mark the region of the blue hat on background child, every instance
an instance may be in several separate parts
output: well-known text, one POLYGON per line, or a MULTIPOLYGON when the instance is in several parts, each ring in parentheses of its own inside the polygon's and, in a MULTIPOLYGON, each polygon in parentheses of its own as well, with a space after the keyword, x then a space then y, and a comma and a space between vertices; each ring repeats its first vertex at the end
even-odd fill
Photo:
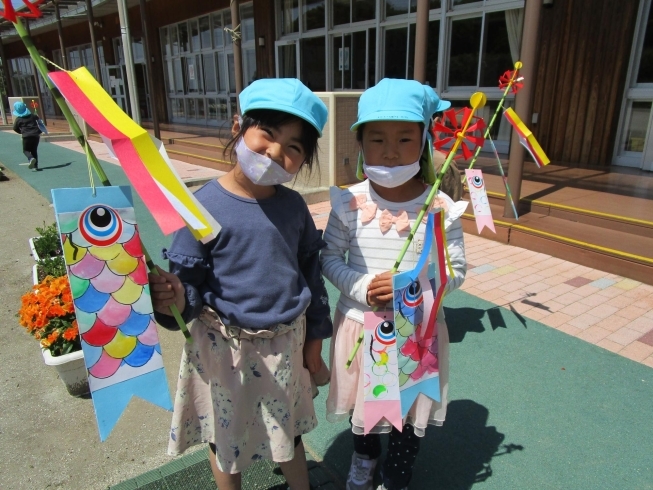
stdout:
POLYGON ((239 98, 241 111, 243 115, 254 109, 270 109, 292 114, 308 122, 317 129, 319 136, 322 136, 322 131, 327 119, 327 107, 319 98, 298 79, 290 78, 268 78, 254 81, 240 93, 239 98))
POLYGON ((14 104, 14 109, 12 113, 14 116, 19 117, 23 117, 31 114, 31 113, 24 102, 20 101, 16 101, 14 104))
MULTIPOLYGON (((359 100, 357 121, 351 126, 351 131, 356 131, 361 124, 377 121, 415 122, 424 124, 425 129, 429 128, 433 114, 448 109, 451 105, 450 101, 441 100, 431 87, 414 80, 385 78, 362 94, 359 100)), ((432 139, 429 131, 427 133, 426 144, 422 155, 421 162, 422 177, 427 184, 434 184, 436 176, 432 158, 432 139)), ((357 177, 362 180, 365 178, 363 171, 363 156, 361 151, 358 158, 357 177)))

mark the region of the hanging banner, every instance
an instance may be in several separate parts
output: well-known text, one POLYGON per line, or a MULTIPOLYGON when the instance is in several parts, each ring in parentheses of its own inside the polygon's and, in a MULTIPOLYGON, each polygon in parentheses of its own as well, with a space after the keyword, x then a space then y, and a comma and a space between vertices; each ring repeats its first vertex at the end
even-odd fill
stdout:
POLYGON ((483 176, 481 170, 475 169, 466 169, 465 173, 467 181, 478 233, 480 234, 484 227, 489 228, 492 232, 496 233, 491 212, 489 201, 486 190, 483 176))
POLYGON ((438 335, 437 314, 442 302, 447 281, 446 268, 443 211, 428 214, 423 249, 415 269, 393 275, 393 312, 365 312, 363 361, 364 369, 364 433, 368 433, 384 418, 400 432, 403 427, 402 422, 420 393, 436 401, 441 401, 438 356, 438 335))
POLYGON ((62 243, 88 377, 101 440, 105 441, 132 397, 138 396, 167 410, 173 410, 151 303, 146 266, 134 212, 130 187, 116 187, 52 189, 53 203, 62 243))

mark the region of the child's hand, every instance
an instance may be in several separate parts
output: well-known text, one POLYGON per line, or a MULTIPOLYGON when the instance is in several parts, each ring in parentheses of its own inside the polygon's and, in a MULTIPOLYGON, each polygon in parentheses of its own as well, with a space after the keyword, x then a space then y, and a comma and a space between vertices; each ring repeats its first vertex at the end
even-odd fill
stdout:
POLYGON ((395 273, 388 271, 374 277, 368 286, 367 301, 370 306, 385 307, 388 302, 392 301, 393 297, 392 277, 395 273))
POLYGON ((315 374, 320 370, 322 363, 321 353, 322 349, 322 339, 307 339, 303 349, 304 363, 306 367, 311 374, 315 374))
POLYGON ((165 271, 156 265, 159 275, 152 273, 148 273, 148 278, 150 286, 151 298, 154 310, 165 315, 172 316, 170 305, 176 305, 180 313, 185 309, 185 289, 178 277, 174 274, 165 271))

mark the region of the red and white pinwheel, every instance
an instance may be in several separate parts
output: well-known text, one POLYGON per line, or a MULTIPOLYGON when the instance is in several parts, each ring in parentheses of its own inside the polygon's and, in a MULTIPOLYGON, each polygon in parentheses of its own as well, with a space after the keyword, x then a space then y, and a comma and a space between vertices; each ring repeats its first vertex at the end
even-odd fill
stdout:
POLYGON ((485 121, 480 117, 472 115, 472 109, 466 107, 458 110, 452 108, 444 111, 442 121, 436 122, 433 129, 434 141, 434 149, 446 154, 450 151, 445 147, 461 138, 460 147, 462 154, 456 154, 453 158, 459 158, 462 156, 466 160, 472 157, 476 148, 482 145, 484 141, 483 130, 485 127, 485 121), (464 123, 471 117, 471 121, 464 132, 464 123))
MULTIPOLYGON (((499 77, 499 89, 504 90, 509 87, 511 93, 515 94, 524 87, 523 78, 518 76, 519 70, 515 69, 516 70, 509 70, 499 77)), ((521 62, 517 62, 520 66, 521 66, 521 62)))

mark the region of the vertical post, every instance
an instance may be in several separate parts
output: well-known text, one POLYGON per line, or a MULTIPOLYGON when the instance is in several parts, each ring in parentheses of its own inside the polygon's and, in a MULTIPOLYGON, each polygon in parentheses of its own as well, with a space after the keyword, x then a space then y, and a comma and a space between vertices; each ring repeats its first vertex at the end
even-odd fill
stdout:
MULTIPOLYGON (((241 41, 240 37, 233 39, 233 49, 235 72, 236 94, 237 109, 240 114, 240 108, 239 95, 243 89, 242 70, 242 62, 241 41)), ((241 33, 240 24, 240 17, 238 1, 236 0, 230 0, 230 7, 232 23, 232 28, 239 33, 241 33)))
POLYGON ((146 60, 146 73, 148 85, 148 89, 150 98, 150 105, 152 114, 154 134, 155 138, 161 140, 159 122, 157 109, 156 109, 152 61, 147 24, 146 5, 145 0, 140 0, 140 7, 142 30, 144 53, 146 60))
POLYGON ((131 117, 137 124, 141 125, 140 113, 138 101, 138 94, 136 85, 132 52, 131 36, 129 27, 128 12, 126 0, 117 0, 120 25, 122 45, 128 84, 128 93, 131 110, 131 117))
MULTIPOLYGON (((47 122, 43 113, 43 104, 39 80, 39 73, 36 66, 32 60, 32 65, 36 94, 38 101, 38 111, 37 109, 38 114, 45 123, 47 122)), ((27 31, 31 38, 30 26, 29 25, 29 21, 26 21, 27 31)), ((34 108, 31 109, 34 111, 34 108)))
MULTIPOLYGON (((3 88, 6 92, 6 83, 0 83, 0 114, 2 122, 2 124, 7 125, 8 123, 7 116, 5 111, 4 102, 4 97, 2 96, 2 92, 3 88)), ((4 59, 3 57, 0 61, 3 65, 4 63, 4 59)))
POLYGON ((5 80, 5 89, 7 97, 13 96, 13 92, 9 70, 9 64, 5 54, 4 48, 4 44, 0 41, 0 57, 2 61, 2 73, 5 80))
POLYGON ((57 24, 57 28, 60 47, 61 52, 62 56, 62 62, 64 70, 68 70, 68 62, 63 39, 63 31, 61 21, 59 6, 59 2, 58 0, 54 2, 55 9, 55 13, 57 24))
MULTIPOLYGON (((429 0, 417 0, 416 23, 415 54, 414 52, 414 68, 413 79, 422 83, 426 83, 426 69, 428 46, 429 0)), ((433 85, 436 81, 430 81, 433 85)))
MULTIPOLYGON (((519 116, 526 124, 530 124, 532 116, 532 101, 533 89, 535 82, 536 52, 539 29, 542 0, 526 0, 525 5, 524 20, 520 58, 523 64, 520 74, 525 78, 524 86, 515 97, 515 110, 519 116)), ((524 159, 524 148, 520 143, 518 134, 513 129, 511 139, 509 159, 508 183, 512 193, 514 208, 519 210, 524 159)), ((504 206, 504 217, 515 219, 513 207, 507 194, 504 206)))
POLYGON ((91 0, 86 0, 86 4, 87 16, 91 40, 92 54, 95 66, 96 78, 102 86, 102 79, 101 68, 98 54, 97 45, 94 28, 94 19, 92 9, 91 0))
MULTIPOLYGON (((2 89, 3 89, 8 97, 9 94, 9 88, 10 80, 8 76, 7 59, 6 61, 4 50, 4 46, 0 39, 0 62, 2 65, 2 75, 3 82, 0 84, 2 89)), ((4 103, 4 98, 0 91, 0 110, 3 124, 8 124, 4 103)))

